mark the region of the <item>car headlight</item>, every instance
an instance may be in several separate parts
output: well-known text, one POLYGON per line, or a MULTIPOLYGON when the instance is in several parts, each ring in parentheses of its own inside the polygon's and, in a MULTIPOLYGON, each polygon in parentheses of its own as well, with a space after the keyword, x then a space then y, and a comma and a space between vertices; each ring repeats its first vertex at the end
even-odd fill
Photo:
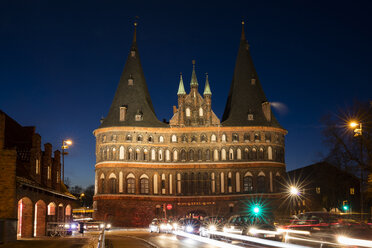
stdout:
POLYGON ((249 231, 249 233, 254 235, 257 234, 257 229, 255 228, 250 228, 249 231))
POLYGON ((228 232, 229 228, 225 227, 223 228, 223 232, 228 232))
POLYGON ((65 229, 69 229, 70 227, 70 225, 69 224, 65 224, 64 227, 65 229))
POLYGON ((208 229, 211 231, 216 231, 216 226, 214 225, 209 225, 208 229))
POLYGON ((167 229, 171 229, 173 227, 169 224, 166 225, 167 229))
POLYGON ((78 226, 76 224, 72 224, 71 227, 73 229, 74 229, 78 226))
POLYGON ((106 226, 104 224, 100 224, 100 228, 104 228, 106 226))
POLYGON ((193 232, 194 228, 193 227, 189 225, 190 226, 186 226, 186 232, 193 232))
POLYGON ((173 228, 177 229, 176 228, 178 227, 177 223, 173 223, 173 228))
POLYGON ((106 227, 107 228, 111 228, 111 224, 107 224, 106 227))
POLYGON ((161 224, 160 227, 161 228, 163 229, 167 226, 165 224, 161 224))

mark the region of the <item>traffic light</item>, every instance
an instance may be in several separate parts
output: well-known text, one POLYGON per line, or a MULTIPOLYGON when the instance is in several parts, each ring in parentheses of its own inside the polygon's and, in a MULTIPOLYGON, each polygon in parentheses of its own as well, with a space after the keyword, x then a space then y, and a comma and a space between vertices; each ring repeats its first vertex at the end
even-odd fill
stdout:
POLYGON ((342 208, 345 212, 349 210, 349 206, 347 201, 345 201, 347 200, 343 201, 343 207, 342 208))
POLYGON ((256 215, 256 216, 261 214, 261 207, 258 205, 253 205, 251 210, 254 215, 256 215))

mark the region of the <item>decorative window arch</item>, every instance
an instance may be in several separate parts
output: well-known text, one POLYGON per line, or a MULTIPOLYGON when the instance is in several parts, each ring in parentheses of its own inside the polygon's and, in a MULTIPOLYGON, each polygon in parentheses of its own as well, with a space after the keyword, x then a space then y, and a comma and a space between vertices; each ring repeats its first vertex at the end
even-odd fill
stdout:
POLYGON ((151 160, 155 161, 156 159, 156 153, 155 149, 152 149, 151 152, 151 160))
POLYGON ((158 152, 158 159, 159 161, 163 161, 163 151, 161 148, 158 152))
POLYGON ((131 148, 129 148, 128 153, 128 160, 133 160, 133 149, 131 148))
POLYGON ((169 183, 168 181, 169 194, 173 194, 173 175, 171 174, 169 174, 169 183))
POLYGON ((152 143, 154 139, 153 140, 153 136, 149 135, 151 136, 148 136, 148 142, 151 143, 152 143))
POLYGON ((199 116, 202 117, 203 115, 203 108, 201 106, 199 109, 199 116))
POLYGON ((244 158, 245 160, 249 160, 250 159, 250 155, 249 150, 250 149, 246 148, 244 150, 244 158))
POLYGON ((186 161, 186 152, 183 148, 181 151, 181 159, 182 161, 186 161))
POLYGON ((211 136, 211 142, 216 142, 217 140, 216 136, 217 135, 213 134, 211 136))
POLYGON ((204 134, 202 134, 200 138, 200 141, 204 143, 205 142, 207 142, 207 136, 204 134))
POLYGON ((115 174, 113 173, 111 173, 109 177, 109 188, 110 194, 114 194, 117 193, 117 178, 115 174))
POLYGON ((226 142, 227 140, 226 134, 222 134, 221 140, 222 142, 226 142))
POLYGON ((267 142, 271 142, 271 133, 269 132, 265 132, 265 141, 267 142))
POLYGON ((252 193, 253 191, 253 176, 250 172, 246 172, 243 178, 243 191, 246 193, 252 193))
POLYGON ((232 193, 232 173, 230 172, 228 172, 227 179, 228 192, 231 193, 232 193))
POLYGON ((266 191, 266 184, 265 173, 261 171, 258 175, 257 180, 257 192, 260 193, 265 193, 266 191))
POLYGON ((126 137, 126 141, 132 141, 132 136, 129 134, 127 134, 126 137))
POLYGON ((187 107, 186 110, 186 117, 190 117, 191 116, 191 112, 189 107, 187 107))
POLYGON ((163 173, 161 176, 161 192, 162 194, 166 194, 166 175, 163 173))
POLYGON ((171 142, 177 142, 177 137, 174 133, 171 137, 171 142))
POLYGON ((216 189, 216 187, 215 174, 213 171, 211 174, 211 192, 214 193, 215 193, 216 189))
POLYGON ((264 158, 264 151, 263 147, 260 147, 259 149, 258 158, 259 160, 263 160, 264 158))
POLYGON ((143 159, 144 161, 148 161, 149 157, 148 150, 145 148, 143 152, 143 159))
POLYGON ((187 142, 188 141, 187 136, 185 133, 183 136, 182 134, 182 142, 187 142))
POLYGON ((159 143, 163 143, 164 141, 164 137, 163 136, 159 136, 159 143))
POLYGON ((197 139, 195 135, 192 135, 191 138, 191 142, 195 142, 193 143, 197 142, 197 139))
POLYGON ((175 150, 173 152, 173 161, 177 161, 178 159, 178 152, 179 151, 175 150))
POLYGON ((220 175, 220 183, 221 187, 220 192, 223 193, 225 192, 225 183, 224 172, 221 172, 220 175))
POLYGON ((177 194, 181 194, 182 193, 181 182, 181 175, 179 172, 177 175, 177 194))
POLYGON ((271 146, 268 146, 267 151, 268 156, 268 160, 272 160, 273 159, 273 155, 272 148, 271 146))
POLYGON ((119 151, 119 159, 122 160, 125 158, 125 150, 124 146, 120 146, 119 151))
POLYGON ((158 176, 159 178, 158 174, 154 174, 153 179, 153 186, 154 194, 158 194, 159 193, 158 188, 158 176))
POLYGON ((149 194, 149 178, 146 174, 142 174, 140 177, 140 194, 149 194))
POLYGON ((229 150, 229 160, 234 160, 234 151, 231 147, 229 150))
POLYGON ((171 159, 170 151, 167 149, 165 152, 165 159, 166 161, 170 161, 171 159))
POLYGON ((127 193, 130 194, 135 194, 135 177, 133 173, 129 173, 126 178, 127 186, 127 193))
POLYGON ((194 156, 194 150, 190 149, 192 150, 189 150, 189 160, 192 161, 195 159, 194 156))
POLYGON ((211 159, 210 155, 210 151, 208 148, 205 152, 205 159, 206 161, 210 161, 211 159))
POLYGON ((116 160, 116 149, 114 146, 112 149, 112 154, 111 159, 116 160))
POLYGON ((137 142, 142 142, 143 140, 143 136, 142 135, 138 135, 137 138, 137 142))
POLYGON ((238 142, 239 141, 239 137, 237 133, 233 133, 232 136, 232 141, 234 142, 238 142))
POLYGON ((201 149, 199 149, 198 152, 198 160, 201 161, 203 160, 203 156, 202 155, 203 153, 201 149))
POLYGON ((240 173, 238 172, 237 171, 235 175, 235 179, 236 183, 235 181, 236 185, 236 192, 240 192, 240 173))
POLYGON ((252 160, 257 160, 257 150, 254 146, 254 148, 252 148, 251 152, 251 156, 250 156, 252 160))
POLYGON ((214 161, 218 161, 219 159, 219 154, 217 149, 216 150, 215 148, 214 153, 213 155, 214 161))
POLYGON ((250 141, 250 134, 248 133, 244 133, 244 141, 246 142, 250 141))
POLYGON ((226 160, 226 150, 223 148, 221 151, 221 159, 222 161, 226 160))
POLYGON ((254 139, 256 142, 260 141, 260 134, 259 133, 255 133, 254 135, 254 139))
POLYGON ((48 208, 47 215, 51 215, 54 216, 55 214, 56 204, 53 202, 52 202, 48 204, 48 208))
POLYGON ((236 155, 237 159, 237 160, 241 160, 242 158, 241 154, 241 150, 239 147, 237 150, 237 157, 236 155))

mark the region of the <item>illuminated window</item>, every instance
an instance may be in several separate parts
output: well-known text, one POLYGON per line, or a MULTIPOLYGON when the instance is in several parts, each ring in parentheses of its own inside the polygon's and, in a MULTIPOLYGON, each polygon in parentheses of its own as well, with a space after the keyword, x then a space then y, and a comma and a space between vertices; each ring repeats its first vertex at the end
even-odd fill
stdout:
POLYGON ((320 187, 316 187, 316 193, 319 194, 320 194, 320 187))
POLYGON ((123 106, 121 107, 120 108, 120 121, 125 121, 126 117, 127 110, 127 106, 123 106))
POLYGON ((354 195, 355 191, 354 188, 350 188, 350 195, 354 195))
POLYGON ((212 134, 211 138, 211 142, 216 142, 216 135, 214 134, 212 134))
POLYGON ((54 203, 50 203, 48 206, 48 215, 55 215, 55 211, 56 205, 54 203))
POLYGON ((172 135, 171 140, 171 142, 177 142, 177 136, 176 135, 172 135))
POLYGON ((163 143, 164 141, 164 137, 163 136, 159 136, 159 143, 163 143))
POLYGON ((222 143, 223 142, 224 142, 228 141, 226 139, 226 134, 223 134, 221 138, 222 143))
POLYGON ((191 115, 191 113, 190 108, 186 108, 186 117, 190 117, 191 115))
POLYGON ((200 106, 199 111, 199 116, 203 116, 203 110, 200 106))
POLYGON ((51 169, 49 165, 47 168, 47 179, 50 180, 51 178, 51 169))

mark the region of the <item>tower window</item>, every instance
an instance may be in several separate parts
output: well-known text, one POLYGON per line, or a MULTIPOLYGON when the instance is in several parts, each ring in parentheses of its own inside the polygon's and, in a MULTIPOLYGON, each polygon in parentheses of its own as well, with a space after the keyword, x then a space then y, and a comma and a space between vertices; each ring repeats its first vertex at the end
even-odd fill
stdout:
POLYGON ((127 110, 127 106, 121 106, 120 109, 120 121, 125 121, 126 117, 127 110))
POLYGON ((199 116, 201 116, 202 118, 203 114, 203 108, 199 108, 199 116))
POLYGON ((139 110, 138 110, 135 116, 135 121, 142 121, 143 119, 143 113, 139 110))
POLYGON ((191 113, 190 108, 187 108, 186 111, 186 117, 190 117, 191 115, 191 113))
POLYGON ((238 134, 234 133, 232 136, 232 141, 234 142, 238 142, 239 138, 238 139, 238 134))
POLYGON ((128 85, 133 86, 134 82, 134 81, 131 74, 130 73, 130 78, 128 80, 128 85))
POLYGON ((256 80, 257 79, 253 78, 251 80, 251 85, 255 85, 256 84, 256 80))
POLYGON ((132 137, 129 133, 126 137, 126 141, 132 141, 132 137))
POLYGON ((253 114, 248 114, 248 120, 250 121, 254 120, 253 114))
POLYGON ((136 55, 135 50, 131 50, 130 54, 131 52, 131 57, 135 57, 135 53, 136 55))

